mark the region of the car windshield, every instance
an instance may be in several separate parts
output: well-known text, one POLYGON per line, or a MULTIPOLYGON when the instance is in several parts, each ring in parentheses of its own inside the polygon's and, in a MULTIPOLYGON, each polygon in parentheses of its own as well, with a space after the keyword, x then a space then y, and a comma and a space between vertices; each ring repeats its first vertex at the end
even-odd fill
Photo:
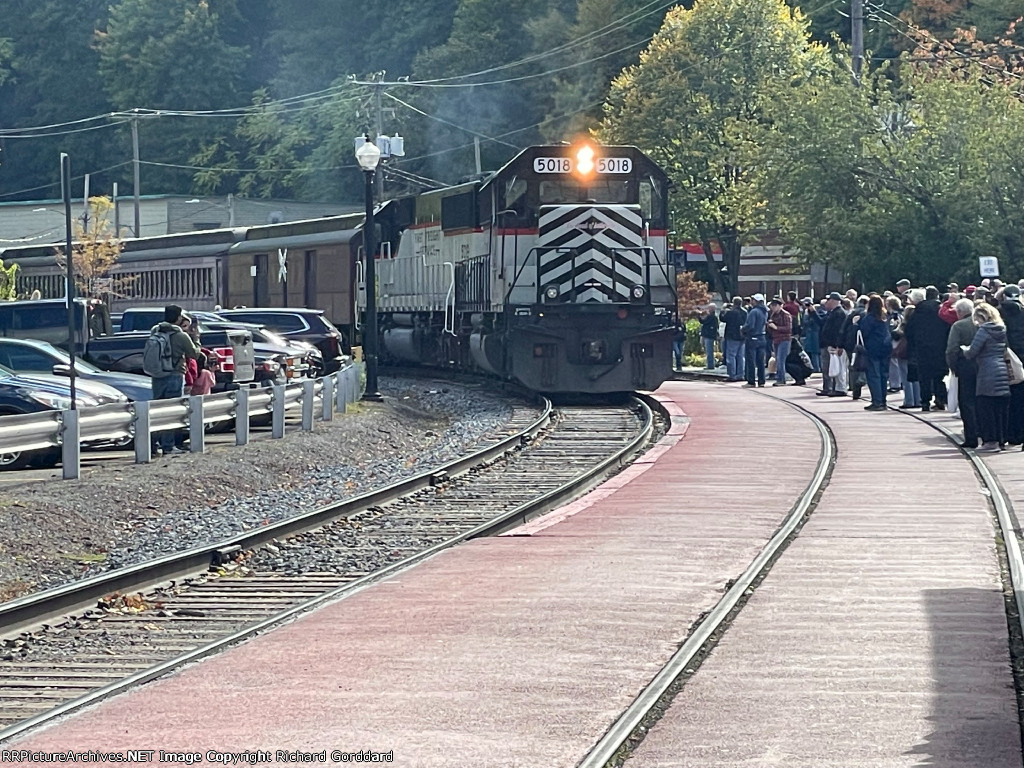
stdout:
MULTIPOLYGON (((55 365, 70 365, 70 357, 66 351, 44 342, 29 344, 12 341, 0 341, 0 362, 15 372, 34 373, 50 373, 55 365)), ((77 356, 75 364, 77 372, 90 374, 100 372, 100 369, 77 356)))

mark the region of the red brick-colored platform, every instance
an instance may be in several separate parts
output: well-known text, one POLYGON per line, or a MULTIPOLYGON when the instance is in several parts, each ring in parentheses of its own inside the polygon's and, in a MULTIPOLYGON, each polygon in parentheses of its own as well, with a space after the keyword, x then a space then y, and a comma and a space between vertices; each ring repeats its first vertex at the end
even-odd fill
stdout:
POLYGON ((819 452, 818 432, 805 417, 780 402, 714 384, 671 382, 660 393, 680 405, 690 419, 684 438, 675 433, 656 459, 631 470, 594 498, 530 526, 529 534, 476 541, 440 555, 414 569, 201 664, 117 698, 20 741, 15 746, 34 750, 105 749, 221 750, 268 749, 394 751, 395 766, 572 767, 673 652, 699 614, 715 605, 728 580, 742 571, 775 530, 812 475, 819 452))
MULTIPOLYGON (((808 389, 789 388, 769 393, 791 399, 824 416, 836 434, 839 458, 835 474, 811 519, 750 600, 716 648, 626 764, 632 768, 698 767, 875 768, 1005 768, 1021 766, 1021 735, 1010 665, 1002 589, 988 504, 970 465, 948 441, 926 426, 898 412, 868 413, 849 399, 815 398, 808 389)), ((1014 477, 1024 477, 1019 454, 997 456, 993 464, 1016 467, 1014 477)))

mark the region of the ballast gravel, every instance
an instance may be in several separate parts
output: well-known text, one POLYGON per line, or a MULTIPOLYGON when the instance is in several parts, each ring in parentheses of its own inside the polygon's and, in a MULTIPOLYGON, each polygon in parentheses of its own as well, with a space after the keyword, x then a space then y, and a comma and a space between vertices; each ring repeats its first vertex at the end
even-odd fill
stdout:
POLYGON ((215 543, 236 534, 384 486, 441 464, 502 436, 514 409, 508 400, 483 388, 414 379, 389 379, 383 382, 384 403, 360 405, 305 434, 296 428, 280 440, 264 439, 242 447, 219 447, 204 454, 185 454, 159 459, 146 466, 118 462, 92 470, 77 481, 54 480, 9 486, 0 493, 0 601, 199 545, 215 543))

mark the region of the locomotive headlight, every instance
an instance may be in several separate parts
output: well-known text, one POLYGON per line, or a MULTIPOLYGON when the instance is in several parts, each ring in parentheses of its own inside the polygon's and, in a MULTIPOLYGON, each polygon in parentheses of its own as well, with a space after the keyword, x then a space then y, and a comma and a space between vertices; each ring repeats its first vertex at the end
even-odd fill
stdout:
POLYGON ((544 292, 544 296, 547 301, 554 301, 558 299, 559 294, 559 290, 558 286, 553 284, 545 287, 544 292))
POLYGON ((630 293, 632 301, 641 301, 645 299, 646 293, 646 288, 642 285, 634 285, 631 289, 630 293))
POLYGON ((594 161, 595 155, 594 148, 588 145, 583 145, 576 151, 576 172, 581 176, 587 177, 594 171, 595 167, 594 161))

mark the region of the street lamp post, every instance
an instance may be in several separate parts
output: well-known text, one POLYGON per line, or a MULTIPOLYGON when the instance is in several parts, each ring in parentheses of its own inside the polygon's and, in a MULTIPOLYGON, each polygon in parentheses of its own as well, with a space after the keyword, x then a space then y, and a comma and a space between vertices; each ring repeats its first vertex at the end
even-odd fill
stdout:
POLYGON ((375 254, 376 250, 373 213, 373 191, 374 179, 381 154, 380 149, 368 137, 355 151, 356 159, 365 176, 365 204, 366 210, 363 234, 366 263, 365 275, 366 293, 366 312, 363 348, 366 367, 366 388, 363 400, 379 401, 383 399, 378 389, 377 372, 378 340, 376 296, 375 254))

